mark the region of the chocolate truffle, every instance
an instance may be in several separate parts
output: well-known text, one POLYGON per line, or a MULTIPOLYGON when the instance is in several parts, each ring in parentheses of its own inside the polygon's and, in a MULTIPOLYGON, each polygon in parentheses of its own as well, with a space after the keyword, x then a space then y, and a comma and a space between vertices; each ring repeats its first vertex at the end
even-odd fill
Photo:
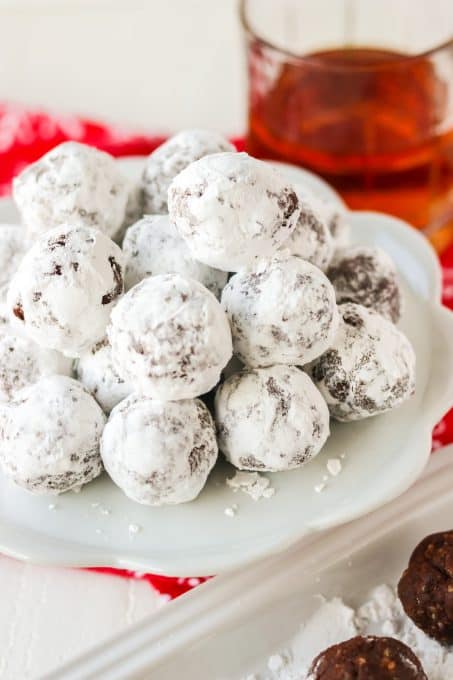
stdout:
POLYGON ((156 506, 188 502, 196 498, 204 486, 208 476, 216 461, 218 452, 213 421, 206 406, 199 399, 174 402, 163 402, 133 394, 114 408, 102 436, 101 453, 105 468, 113 480, 130 499, 143 504, 156 506))
POLYGON ((338 315, 334 290, 327 278, 317 267, 297 257, 292 256, 261 262, 255 270, 239 272, 230 279, 222 294, 222 301, 231 325, 235 354, 248 366, 269 366, 275 364, 303 365, 319 356, 331 346, 338 326, 338 315))
POLYGON ((379 313, 391 321, 395 323, 400 319, 402 303, 400 287, 398 283, 396 267, 391 259, 384 251, 376 247, 357 246, 341 250, 336 254, 327 271, 327 275, 334 287, 338 304, 349 302, 360 304, 379 313))
POLYGON ((347 303, 339 306, 340 322, 335 338, 329 349, 306 368, 323 395, 328 405, 331 415, 338 420, 347 422, 372 416, 398 407, 412 395, 415 389, 415 353, 408 338, 390 322, 379 314, 360 305, 347 303))
POLYGON ((244 153, 231 153, 227 152, 208 156, 190 165, 173 180, 168 193, 169 216, 185 239, 194 258, 210 266, 226 271, 235 271, 253 265, 256 259, 272 255, 291 234, 297 223, 300 211, 298 197, 292 185, 271 165, 253 158, 244 153))
POLYGON ((322 396, 305 373, 293 366, 274 366, 267 368, 244 370, 231 376, 218 388, 215 399, 215 410, 220 448, 229 462, 241 470, 258 471, 284 471, 300 467, 317 455, 329 436, 329 413, 322 396))
POLYGON ((144 198, 144 212, 151 214, 155 213, 162 214, 167 212, 167 193, 172 180, 191 163, 200 159, 207 155, 221 152, 234 151, 235 147, 217 132, 199 129, 189 129, 180 132, 169 139, 157 148, 147 159, 142 178, 142 183, 144 198))
POLYGON ((219 270, 214 269, 195 260, 189 250, 184 240, 179 234, 167 215, 151 215, 145 217, 135 224, 127 231, 123 244, 123 252, 125 256, 125 285, 128 290, 145 278, 157 274, 177 273, 200 282, 218 298, 227 281, 227 273, 219 270))
POLYGON ((403 574, 398 585, 398 594, 405 612, 420 629, 429 636, 444 645, 453 645, 453 531, 445 531, 426 537, 415 549, 410 558, 408 567, 403 574))
POLYGON ((72 360, 65 357, 57 351, 40 347, 27 337, 17 335, 10 329, 0 333, 0 401, 8 401, 13 398, 16 393, 24 387, 32 384, 42 377, 56 374, 72 376, 72 360))
POLYGON ((99 475, 103 469, 99 451, 99 442, 105 422, 105 417, 100 407, 79 382, 65 376, 55 375, 42 378, 33 385, 25 388, 17 393, 12 401, 3 409, 0 439, 0 460, 4 473, 20 486, 36 494, 59 494, 87 483, 99 475))
POLYGON ((129 191, 129 182, 122 175, 114 158, 108 154, 97 149, 77 142, 64 142, 45 154, 41 159, 25 168, 14 180, 13 185, 14 198, 30 236, 35 237, 63 223, 69 222, 75 227, 84 226, 98 228, 112 239, 120 229, 124 220, 129 191))
POLYGON ((198 282, 175 274, 155 276, 145 279, 129 291, 113 310, 108 334, 112 347, 113 363, 118 373, 133 386, 135 391, 163 400, 188 399, 208 392, 219 382, 220 374, 232 355, 232 345, 231 334, 227 318, 220 304, 211 292, 198 282))
POLYGON ((41 346, 58 350, 67 356, 76 357, 89 349, 104 337, 112 308, 123 291, 123 255, 121 249, 100 231, 91 228, 62 225, 41 236, 23 259, 11 283, 7 299, 10 312, 30 337, 41 346))
POLYGON ((365 637, 358 636, 326 649, 314 660, 308 675, 308 680, 428 680, 419 660, 409 647, 394 638, 369 636, 365 637))
POLYGON ((132 386, 124 380, 118 373, 113 363, 110 342, 105 338, 94 346, 80 357, 76 364, 76 375, 79 380, 96 400, 107 415, 120 402, 131 394, 133 390, 132 386))

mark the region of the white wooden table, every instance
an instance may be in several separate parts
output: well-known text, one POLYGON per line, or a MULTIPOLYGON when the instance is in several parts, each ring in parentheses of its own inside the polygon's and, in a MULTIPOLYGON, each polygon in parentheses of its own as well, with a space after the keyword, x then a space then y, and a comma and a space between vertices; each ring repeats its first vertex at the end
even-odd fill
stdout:
POLYGON ((39 677, 44 673, 65 661, 158 609, 165 601, 145 581, 127 580, 116 577, 79 570, 70 570, 39 567, 19 562, 2 556, 0 560, 0 680, 26 680, 39 677))

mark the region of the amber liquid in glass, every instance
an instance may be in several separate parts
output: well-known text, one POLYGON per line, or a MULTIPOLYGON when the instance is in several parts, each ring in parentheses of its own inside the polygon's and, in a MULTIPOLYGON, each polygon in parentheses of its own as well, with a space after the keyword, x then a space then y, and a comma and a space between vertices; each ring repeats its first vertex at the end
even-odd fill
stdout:
POLYGON ((380 210, 400 217, 433 235, 433 240, 440 251, 453 239, 453 128, 442 132, 440 124, 448 115, 448 84, 441 78, 430 58, 399 59, 402 55, 384 50, 367 48, 348 48, 315 53, 309 60, 283 64, 272 70, 269 56, 257 44, 250 47, 250 108, 248 151, 255 156, 282 160, 302 166, 322 176, 340 192, 349 206, 355 209, 380 210))

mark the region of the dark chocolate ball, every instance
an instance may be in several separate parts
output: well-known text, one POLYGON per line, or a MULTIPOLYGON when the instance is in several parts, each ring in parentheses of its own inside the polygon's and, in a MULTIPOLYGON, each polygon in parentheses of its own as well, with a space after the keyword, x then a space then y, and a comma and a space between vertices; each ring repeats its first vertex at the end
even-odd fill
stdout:
POLYGON ((403 574, 398 585, 398 593, 403 607, 406 613, 418 627, 431 637, 445 645, 453 645, 453 530, 431 535, 425 538, 415 549, 410 559, 408 567, 403 574))
POLYGON ((313 662, 308 677, 312 680, 428 680, 420 662, 411 649, 401 642, 393 638, 368 636, 368 637, 357 636, 342 643, 333 646, 322 652, 313 662))

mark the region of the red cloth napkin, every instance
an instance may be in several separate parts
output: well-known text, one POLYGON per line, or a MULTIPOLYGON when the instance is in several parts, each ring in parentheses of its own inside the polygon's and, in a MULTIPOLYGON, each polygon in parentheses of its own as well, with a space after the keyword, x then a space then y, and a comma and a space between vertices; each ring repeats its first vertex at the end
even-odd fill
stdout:
MULTIPOLYGON (((56 145, 70 139, 90 144, 118 156, 150 154, 165 138, 159 136, 143 135, 76 116, 57 116, 39 111, 30 111, 14 104, 0 104, 0 196, 10 192, 12 178, 26 165, 34 161, 56 145)), ((115 570, 108 568, 99 568, 98 571, 128 578, 138 578, 147 580, 156 590, 170 598, 175 598, 207 579, 201 578, 174 578, 150 574, 145 574, 124 570, 115 570)), ((453 309, 453 246, 441 257, 444 279, 443 300, 445 305, 453 309)), ((453 409, 436 427, 433 433, 433 450, 453 441, 453 409)), ((244 148, 244 139, 236 139, 235 143, 239 150, 244 148)))

